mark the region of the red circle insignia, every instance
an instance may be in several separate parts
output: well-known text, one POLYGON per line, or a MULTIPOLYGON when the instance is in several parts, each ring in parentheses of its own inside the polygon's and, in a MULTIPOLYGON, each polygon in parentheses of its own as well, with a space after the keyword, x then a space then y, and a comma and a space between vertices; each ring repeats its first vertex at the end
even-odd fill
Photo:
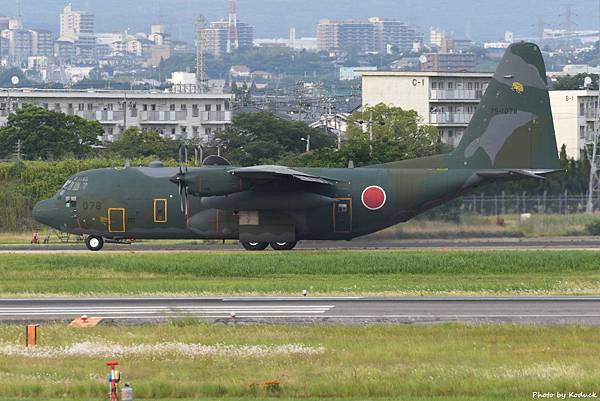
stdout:
POLYGON ((386 192, 379 186, 374 185, 368 187, 363 190, 361 198, 363 204, 367 209, 372 210, 377 210, 383 207, 386 201, 386 192))

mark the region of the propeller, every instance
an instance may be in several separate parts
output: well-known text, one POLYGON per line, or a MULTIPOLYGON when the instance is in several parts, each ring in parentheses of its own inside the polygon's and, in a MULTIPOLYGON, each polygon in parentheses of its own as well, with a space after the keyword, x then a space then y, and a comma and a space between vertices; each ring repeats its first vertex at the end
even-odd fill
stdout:
POLYGON ((182 143, 179 146, 178 152, 179 154, 179 170, 177 174, 169 180, 178 185, 178 189, 180 200, 180 206, 181 212, 187 216, 189 207, 188 198, 189 193, 187 185, 185 181, 185 177, 188 171, 188 150, 186 145, 182 143))

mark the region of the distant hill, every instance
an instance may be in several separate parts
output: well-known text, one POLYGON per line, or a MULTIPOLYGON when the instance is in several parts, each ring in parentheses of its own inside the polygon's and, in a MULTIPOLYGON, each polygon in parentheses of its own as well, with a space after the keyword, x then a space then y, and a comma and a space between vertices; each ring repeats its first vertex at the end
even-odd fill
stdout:
MULTIPOLYGON (((511 30, 518 34, 535 36, 538 15, 542 17, 546 25, 558 28, 564 27, 565 0, 504 0, 500 1, 480 0, 238 0, 238 14, 240 19, 255 25, 257 37, 286 36, 289 26, 295 26, 299 36, 314 36, 315 25, 320 18, 365 18, 370 16, 393 17, 416 23, 426 32, 431 25, 438 26, 463 37, 469 22, 472 36, 476 39, 494 40, 502 38, 504 31, 511 30)), ((175 38, 191 41, 193 29, 193 21, 198 14, 203 14, 212 20, 225 17, 227 12, 227 0, 70 0, 75 8, 94 12, 97 17, 96 30, 100 32, 129 28, 134 32, 147 31, 151 23, 159 19, 165 22, 175 38)), ((58 33, 59 13, 68 0, 22 0, 25 24, 30 27, 48 28, 58 33)), ((594 29, 598 24, 598 0, 579 0, 573 3, 573 26, 579 29, 594 29)), ((0 5, 0 14, 15 14, 16 0, 1 0, 0 5)))

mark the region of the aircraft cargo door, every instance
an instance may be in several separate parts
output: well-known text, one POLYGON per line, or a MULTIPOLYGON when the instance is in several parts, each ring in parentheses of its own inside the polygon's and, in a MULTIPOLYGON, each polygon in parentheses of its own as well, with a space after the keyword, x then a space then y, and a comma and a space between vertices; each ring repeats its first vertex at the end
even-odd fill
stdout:
POLYGON ((333 205, 333 231, 336 233, 348 233, 352 231, 352 198, 338 198, 333 205))

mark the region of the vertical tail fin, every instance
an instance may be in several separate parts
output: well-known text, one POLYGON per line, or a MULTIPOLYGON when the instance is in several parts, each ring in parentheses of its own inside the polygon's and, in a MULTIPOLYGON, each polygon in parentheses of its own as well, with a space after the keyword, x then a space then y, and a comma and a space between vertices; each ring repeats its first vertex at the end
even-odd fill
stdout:
POLYGON ((520 169, 559 169, 558 154, 547 85, 545 65, 539 47, 532 43, 516 43, 508 48, 473 117, 459 145, 449 156, 449 164, 466 168, 485 169, 515 168, 520 169))

